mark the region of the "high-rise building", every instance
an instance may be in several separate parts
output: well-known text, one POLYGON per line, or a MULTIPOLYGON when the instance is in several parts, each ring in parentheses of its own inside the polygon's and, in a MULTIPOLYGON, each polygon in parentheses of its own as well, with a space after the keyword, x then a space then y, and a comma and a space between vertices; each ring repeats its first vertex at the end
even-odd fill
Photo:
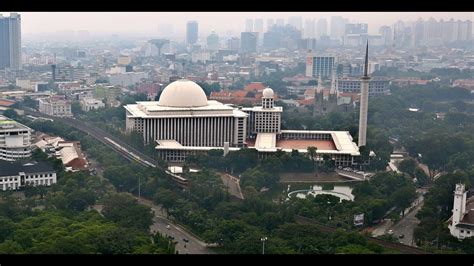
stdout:
POLYGON ((253 19, 246 19, 245 30, 247 32, 252 32, 254 31, 253 24, 253 19))
POLYGON ((326 36, 327 34, 327 20, 325 19, 319 19, 317 23, 316 29, 317 33, 317 37, 319 40, 322 36, 326 36))
POLYGON ((260 33, 258 34, 263 34, 264 30, 263 21, 263 19, 255 19, 254 24, 254 31, 260 33))
POLYGON ((210 35, 207 38, 207 46, 209 50, 218 50, 220 45, 219 44, 219 37, 213 30, 210 35))
POLYGON ((4 17, 0 13, 0 71, 8 68, 12 70, 17 70, 21 69, 21 16, 16 13, 11 13, 9 17, 4 17))
POLYGON ((310 19, 306 19, 305 22, 304 28, 303 30, 303 34, 304 38, 312 39, 316 37, 315 24, 314 20, 310 19))
POLYGON ((279 26, 284 26, 285 24, 285 20, 282 18, 277 18, 276 21, 276 25, 279 26))
POLYGON ((332 76, 334 69, 335 71, 336 57, 334 56, 316 56, 313 54, 308 54, 306 64, 306 77, 312 77, 326 79, 330 79, 332 76))
POLYGON ((186 43, 189 44, 194 44, 197 42, 198 36, 198 22, 196 21, 189 21, 187 24, 186 39, 186 43))
POLYGON ((268 19, 267 22, 267 31, 271 29, 275 24, 275 23, 274 19, 268 19))
POLYGON ((259 33, 258 45, 261 46, 261 45, 263 41, 264 28, 263 19, 255 19, 254 24, 254 31, 259 33))
POLYGON ((384 46, 391 46, 392 44, 393 37, 392 32, 392 28, 389 26, 382 26, 381 28, 380 26, 379 34, 383 35, 382 36, 382 41, 384 46))
POLYGON ((359 126, 358 145, 359 147, 366 146, 367 119, 368 106, 369 84, 370 77, 368 75, 368 43, 367 41, 366 51, 364 71, 364 76, 360 78, 362 83, 361 86, 360 107, 359 126))
POLYGON ((342 41, 345 31, 345 21, 343 17, 339 16, 334 16, 332 17, 331 18, 330 31, 330 35, 331 39, 336 40, 342 41))
POLYGON ((241 47, 240 47, 242 52, 248 52, 253 53, 251 52, 256 52, 257 48, 258 37, 258 33, 256 32, 242 32, 241 35, 241 47))
POLYGON ((240 39, 236 37, 233 37, 227 41, 227 48, 233 50, 239 50, 240 48, 240 39))
POLYGON ((290 17, 288 20, 288 24, 292 26, 298 30, 301 31, 302 29, 302 18, 299 16, 295 16, 297 17, 290 17))

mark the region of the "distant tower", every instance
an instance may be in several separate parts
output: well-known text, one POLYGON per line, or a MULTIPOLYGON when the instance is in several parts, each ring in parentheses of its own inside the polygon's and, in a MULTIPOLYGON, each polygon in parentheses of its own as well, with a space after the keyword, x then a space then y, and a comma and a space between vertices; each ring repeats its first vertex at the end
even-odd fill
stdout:
POLYGON ((53 84, 56 80, 56 65, 54 64, 51 65, 52 69, 52 82, 53 84))
POLYGON ((465 212, 466 202, 466 198, 467 192, 465 192, 465 188, 464 184, 456 184, 456 187, 454 193, 454 200, 452 212, 453 213, 452 220, 452 227, 454 228, 456 224, 458 224, 462 219, 465 212))
POLYGON ((364 71, 364 75, 361 79, 361 89, 360 106, 359 129, 358 142, 358 146, 361 147, 366 145, 367 118, 368 106, 368 102, 369 82, 370 78, 368 75, 368 42, 367 40, 366 51, 364 71))

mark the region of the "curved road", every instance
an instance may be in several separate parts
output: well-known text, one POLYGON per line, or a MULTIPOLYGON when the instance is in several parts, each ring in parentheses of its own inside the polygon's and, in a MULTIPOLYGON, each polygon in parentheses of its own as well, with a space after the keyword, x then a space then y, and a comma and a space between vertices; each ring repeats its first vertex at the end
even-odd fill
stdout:
MULTIPOLYGON (((215 254, 215 252, 209 249, 205 243, 201 241, 191 233, 179 226, 174 224, 167 219, 164 210, 159 206, 148 200, 132 195, 134 197, 138 199, 140 203, 149 206, 156 215, 153 219, 154 223, 150 229, 153 232, 159 231, 162 235, 173 237, 176 244, 176 249, 179 254, 215 254), (166 225, 171 225, 169 230, 166 225), (189 242, 184 242, 185 238, 189 242)), ((158 165, 156 161, 138 151, 137 150, 100 129, 90 125, 83 121, 71 118, 63 118, 50 116, 36 111, 28 110, 24 110, 26 114, 61 121, 75 128, 87 133, 94 138, 112 149, 121 155, 124 156, 118 149, 114 148, 112 144, 106 141, 104 137, 108 137, 139 156, 156 165, 158 165)))

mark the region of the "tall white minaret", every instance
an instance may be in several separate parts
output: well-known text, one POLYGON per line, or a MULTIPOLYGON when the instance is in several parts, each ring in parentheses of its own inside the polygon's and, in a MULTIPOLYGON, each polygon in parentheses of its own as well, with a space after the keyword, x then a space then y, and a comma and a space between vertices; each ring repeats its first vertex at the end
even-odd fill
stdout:
POLYGON ((358 142, 358 146, 361 147, 366 145, 367 118, 368 107, 368 103, 369 83, 370 78, 368 75, 368 42, 367 40, 366 52, 364 72, 364 76, 361 79, 361 90, 360 105, 359 128, 358 142))
POLYGON ((465 188, 464 184, 456 184, 456 187, 454 193, 454 200, 452 212, 453 213, 452 220, 452 226, 454 226, 459 223, 462 219, 465 212, 466 202, 466 196, 467 192, 465 192, 465 188))

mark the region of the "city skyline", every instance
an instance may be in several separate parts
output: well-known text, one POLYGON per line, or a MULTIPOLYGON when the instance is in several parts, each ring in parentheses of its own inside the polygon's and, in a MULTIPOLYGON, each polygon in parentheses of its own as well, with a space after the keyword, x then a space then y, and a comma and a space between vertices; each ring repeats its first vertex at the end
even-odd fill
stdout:
MULTIPOLYGON (((158 36, 163 30, 163 25, 171 25, 173 34, 184 38, 186 30, 186 23, 191 20, 196 20, 199 25, 199 32, 200 38, 205 38, 213 29, 217 34, 238 36, 245 29, 246 19, 263 19, 266 29, 267 19, 273 19, 284 18, 287 24, 290 17, 301 16, 304 25, 304 19, 327 19, 328 25, 332 16, 341 16, 351 21, 369 24, 369 33, 377 33, 380 27, 386 25, 392 25, 401 19, 405 21, 414 21, 420 18, 426 20, 432 17, 437 20, 441 19, 448 20, 452 18, 456 20, 474 20, 473 12, 19 12, 22 16, 22 33, 26 35, 54 33, 65 31, 77 31, 84 30, 93 33, 116 33, 142 35, 153 35, 158 36)), ((9 13, 1 12, 5 16, 9 13)))

